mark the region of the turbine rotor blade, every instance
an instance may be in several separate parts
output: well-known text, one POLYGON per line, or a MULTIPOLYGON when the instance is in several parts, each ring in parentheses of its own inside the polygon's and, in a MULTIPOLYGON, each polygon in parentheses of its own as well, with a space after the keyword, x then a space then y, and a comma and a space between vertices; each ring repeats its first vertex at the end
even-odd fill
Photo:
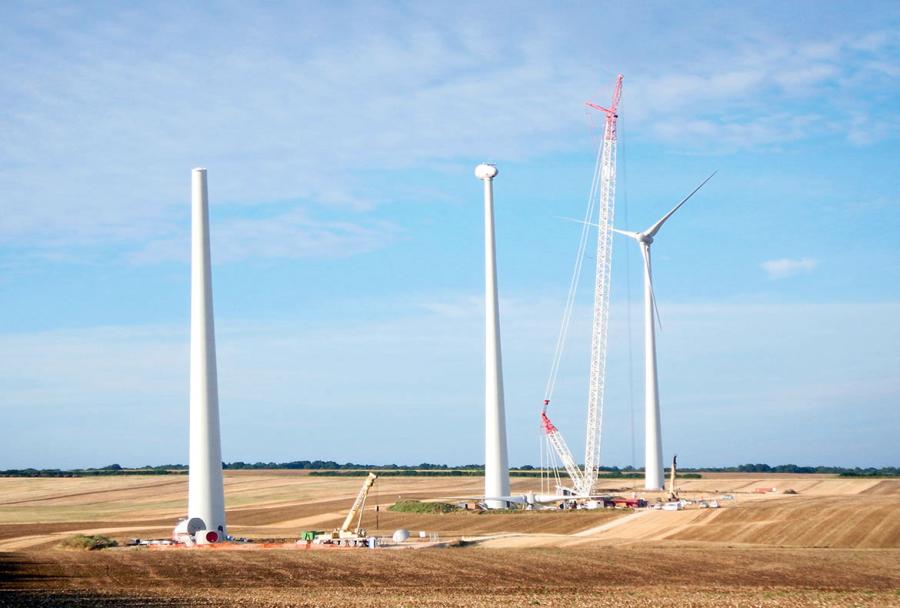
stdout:
POLYGON ((599 227, 599 225, 595 223, 590 222, 574 218, 563 216, 553 216, 557 219, 577 223, 594 227, 599 227))
POLYGON ((613 228, 610 229, 614 232, 637 240, 641 239, 640 238, 640 233, 613 228))
POLYGON ((645 234, 651 237, 654 237, 664 223, 684 204, 711 179, 718 172, 715 171, 701 183, 687 196, 681 201, 671 210, 645 232, 645 234))
POLYGON ((641 249, 646 271, 647 272, 651 301, 655 314, 657 325, 660 331, 662 330, 662 326, 653 284, 652 269, 650 250, 649 245, 642 244, 641 249))

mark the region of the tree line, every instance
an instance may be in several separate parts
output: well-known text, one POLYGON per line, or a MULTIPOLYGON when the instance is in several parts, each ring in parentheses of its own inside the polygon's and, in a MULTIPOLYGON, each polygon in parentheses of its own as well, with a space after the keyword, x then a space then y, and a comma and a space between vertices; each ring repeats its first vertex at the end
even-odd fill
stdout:
MULTIPOLYGON (((225 470, 305 470, 327 474, 331 472, 361 473, 372 470, 391 473, 398 476, 431 475, 465 476, 483 474, 484 465, 476 464, 456 465, 421 463, 417 465, 400 465, 394 464, 378 465, 316 460, 281 462, 261 462, 250 463, 239 461, 222 464, 225 470)), ((772 465, 758 463, 724 467, 679 468, 679 477, 709 472, 740 473, 834 474, 846 477, 900 477, 900 467, 874 467, 800 466, 792 464, 772 465)), ((186 474, 188 467, 182 464, 149 465, 141 467, 124 467, 118 464, 97 468, 59 469, 38 469, 32 468, 0 470, 0 477, 76 477, 110 475, 157 475, 186 474)), ((601 477, 639 477, 644 469, 632 467, 600 466, 601 477)), ((511 470, 512 476, 530 476, 539 474, 540 468, 532 465, 524 465, 511 470)))

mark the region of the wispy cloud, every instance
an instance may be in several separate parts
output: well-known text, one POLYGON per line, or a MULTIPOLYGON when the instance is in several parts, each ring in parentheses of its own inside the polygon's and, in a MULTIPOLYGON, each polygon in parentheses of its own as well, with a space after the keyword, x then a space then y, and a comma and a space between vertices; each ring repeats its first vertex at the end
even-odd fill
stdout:
MULTIPOLYGON (((291 209, 266 217, 241 217, 224 219, 211 223, 213 257, 216 263, 239 261, 243 259, 342 258, 377 250, 390 244, 400 233, 399 227, 387 221, 344 221, 315 219, 302 209, 291 209)), ((184 261, 188 260, 189 242, 186 230, 179 230, 165 238, 155 239, 131 253, 131 260, 140 263, 154 263, 164 261, 184 261)))
POLYGON ((680 74, 665 72, 636 81, 630 93, 638 97, 637 116, 646 120, 659 138, 689 146, 698 141, 707 149, 742 149, 794 141, 822 135, 842 137, 857 145, 873 144, 898 130, 897 115, 859 96, 859 91, 868 86, 896 87, 883 81, 895 63, 886 58, 896 56, 897 49, 891 48, 894 35, 876 31, 859 38, 850 35, 840 36, 827 43, 774 39, 760 31, 758 37, 725 50, 730 59, 725 61, 717 54, 704 61, 699 61, 680 74))
MULTIPOLYGON (((287 460, 300 457, 336 458, 345 461, 478 461, 483 448, 478 431, 482 424, 483 313, 475 294, 443 294, 386 299, 373 305, 392 314, 365 319, 330 318, 259 321, 217 320, 217 344, 225 458, 287 460), (360 440, 337 444, 327 438, 337 419, 360 420, 360 440), (309 436, 297 455, 296 425, 323 430, 309 436), (362 436, 403 437, 403 441, 366 442, 362 436), (431 300, 441 304, 423 311, 422 303, 431 300), (441 442, 427 430, 442 428, 441 442)), ((736 428, 769 441, 765 458, 822 459, 841 464, 868 464, 891 456, 893 424, 900 386, 890 372, 897 368, 897 302, 829 304, 666 304, 666 329, 660 340, 660 380, 664 388, 668 445, 693 444, 692 457, 707 464, 731 464, 749 459, 758 446, 729 440, 736 428), (792 440, 798 420, 817 415, 816 432, 832 439, 820 445, 797 446, 792 440), (859 417, 883 421, 874 437, 846 424, 847 410, 859 417), (823 327, 841 348, 821 349, 823 327), (837 411, 835 421, 821 418, 837 411)), ((188 327, 171 325, 100 327, 0 335, 0 415, 0 467, 161 463, 185 459, 187 451, 188 327), (100 444, 65 440, 101 427, 109 437, 100 444), (65 453, 52 453, 43 448, 47 441, 65 442, 65 453)), ((537 461, 535 423, 563 303, 538 297, 501 301, 505 377, 511 457, 518 462, 537 461)), ((606 462, 621 464, 628 461, 628 333, 619 304, 613 304, 603 445, 606 462)), ((576 451, 581 449, 588 367, 591 313, 590 306, 577 310, 572 340, 554 400, 555 418, 576 451)), ((640 332, 632 334, 635 349, 640 349, 640 332)))
MULTIPOLYGON (((573 67, 536 54, 546 38, 537 25, 526 43, 513 40, 485 43, 494 37, 470 24, 449 31, 422 20, 393 20, 391 28, 370 28, 361 12, 378 21, 392 11, 353 9, 357 16, 341 26, 342 34, 327 38, 292 31, 293 44, 273 43, 281 26, 263 13, 250 16, 241 11, 220 14, 225 26, 246 20, 274 34, 239 44, 210 27, 206 48, 192 49, 171 42, 191 39, 177 24, 195 21, 196 15, 168 15, 158 41, 135 34, 143 26, 137 10, 118 13, 99 23, 71 11, 22 19, 51 38, 39 40, 6 24, 0 54, 7 68, 0 77, 0 97, 9 111, 1 124, 5 144, 0 154, 0 213, 9 220, 0 224, 0 242, 46 247, 62 244, 77 248, 94 244, 154 240, 174 222, 187 195, 187 170, 198 163, 209 166, 212 204, 289 200, 362 210, 372 208, 373 195, 355 171, 404 168, 483 152, 487 140, 495 157, 508 157, 554 149, 567 123, 576 125, 578 116, 561 108, 578 107, 577 89, 556 83, 578 81, 573 67), (127 53, 118 52, 129 31, 136 36, 127 53), (24 49, 49 46, 55 50, 22 55, 24 49), (71 18, 85 19, 84 28, 69 28, 71 18)), ((312 11, 303 18, 326 31, 335 30, 337 15, 312 11)), ((391 197, 389 186, 374 198, 391 197)), ((192 12, 189 8, 161 12, 192 12)))
POLYGON ((799 274, 811 272, 818 266, 818 261, 812 258, 804 258, 797 259, 784 258, 766 261, 761 264, 761 268, 766 272, 769 278, 774 280, 787 278, 799 274))
MULTIPOLYGON (((99 16, 88 7, 20 8, 0 25, 0 102, 6 110, 0 121, 4 144, 0 152, 0 243, 36 249, 82 250, 98 245, 124 245, 140 252, 167 238, 187 198, 188 168, 201 163, 210 167, 212 204, 301 201, 326 208, 370 212, 410 184, 371 188, 360 172, 420 169, 489 155, 498 160, 532 158, 583 144, 582 102, 612 78, 585 57, 602 57, 603 66, 626 72, 625 113, 638 135, 685 149, 699 142, 714 149, 771 146, 828 133, 864 145, 886 138, 900 127, 895 114, 850 91, 871 83, 897 88, 889 73, 895 63, 897 36, 883 31, 851 32, 827 42, 781 38, 751 26, 736 42, 724 34, 706 41, 689 62, 663 51, 634 48, 627 34, 599 44, 594 36, 575 34, 582 25, 551 9, 518 14, 505 29, 470 19, 471 7, 443 8, 439 22, 430 9, 356 4, 319 10, 306 6, 299 21, 288 8, 227 5, 211 20, 203 8, 173 5, 118 7, 99 16)), ((662 49, 681 46, 684 37, 670 23, 651 18, 642 24, 662 49)), ((259 252, 267 256, 290 249, 284 244, 259 252)), ((289 239, 286 229, 271 238, 289 239)))

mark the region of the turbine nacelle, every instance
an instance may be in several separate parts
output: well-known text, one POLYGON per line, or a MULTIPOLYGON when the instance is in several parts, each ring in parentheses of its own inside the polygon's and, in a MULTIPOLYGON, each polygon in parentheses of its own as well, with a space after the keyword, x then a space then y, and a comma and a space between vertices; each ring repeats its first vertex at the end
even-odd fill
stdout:
POLYGON ((612 229, 613 232, 629 237, 640 243, 645 244, 648 246, 652 244, 654 240, 653 236, 650 235, 646 232, 639 232, 629 231, 613 228, 612 229))

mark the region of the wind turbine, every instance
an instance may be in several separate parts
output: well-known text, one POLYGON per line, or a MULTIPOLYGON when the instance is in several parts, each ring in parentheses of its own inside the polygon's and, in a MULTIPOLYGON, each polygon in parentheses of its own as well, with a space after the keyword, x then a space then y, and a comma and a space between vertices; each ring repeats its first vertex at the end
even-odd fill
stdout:
POLYGON ((628 231, 612 228, 615 232, 634 239, 640 246, 644 264, 644 318, 645 358, 645 490, 660 490, 663 486, 663 470, 657 372, 655 333, 654 321, 658 319, 658 313, 652 281, 652 269, 650 247, 663 224, 702 187, 714 176, 714 172, 670 211, 649 228, 641 232, 628 231))

